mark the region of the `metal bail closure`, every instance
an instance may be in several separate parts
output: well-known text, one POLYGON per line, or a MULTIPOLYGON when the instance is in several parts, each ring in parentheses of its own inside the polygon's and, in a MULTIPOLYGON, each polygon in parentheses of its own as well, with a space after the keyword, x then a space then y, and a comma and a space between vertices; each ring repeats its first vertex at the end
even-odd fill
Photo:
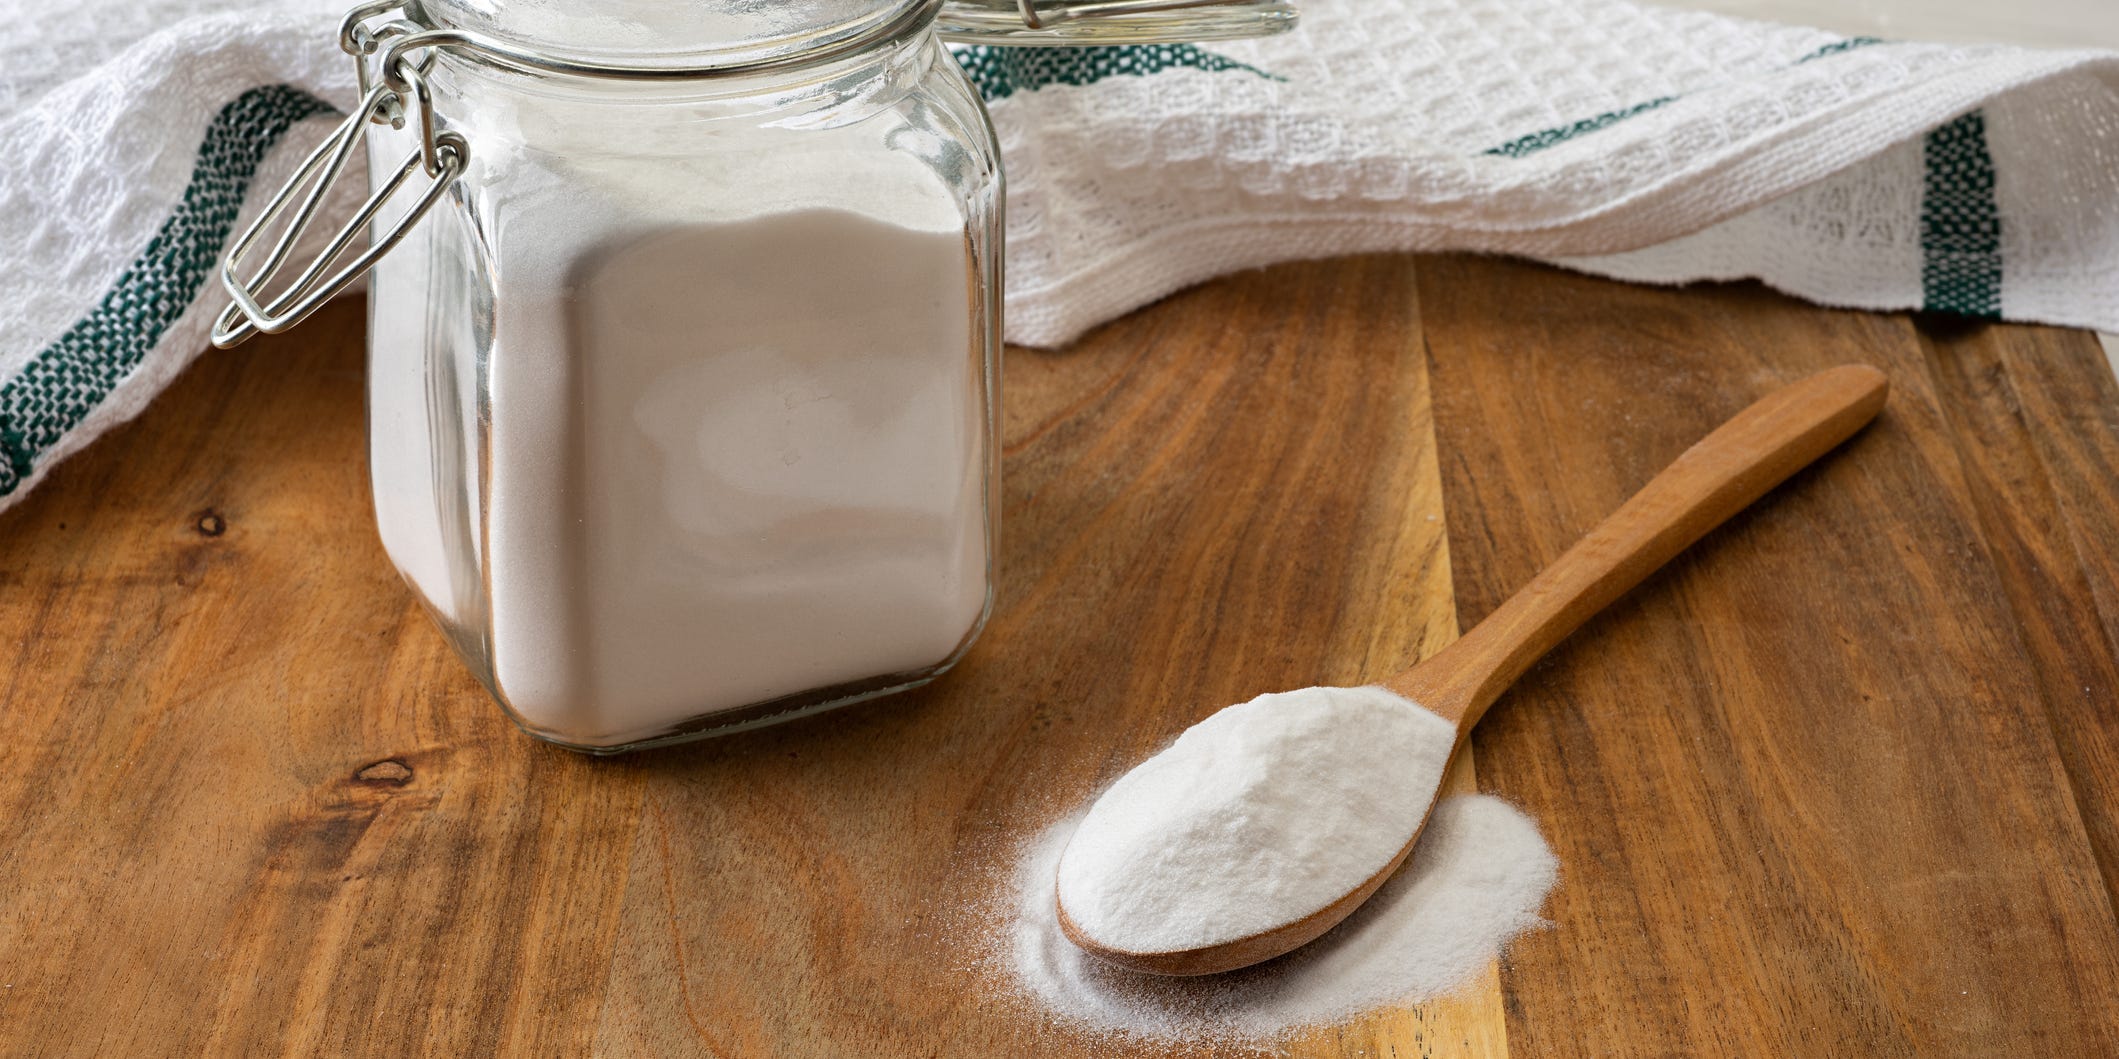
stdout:
POLYGON ((1053 45, 1150 44, 1263 36, 1288 31, 1297 24, 1295 0, 944 0, 937 23, 941 37, 952 41, 996 45, 1053 45))
POLYGON ((423 63, 406 60, 403 48, 392 46, 383 60, 384 82, 369 89, 358 109, 318 146, 229 249, 221 264, 220 280, 234 302, 217 318, 211 338, 216 348, 231 348, 259 332, 278 333, 289 329, 355 282, 409 233, 460 176, 469 157, 468 143, 454 132, 436 132, 423 63), (373 123, 404 124, 407 109, 416 110, 421 144, 372 195, 311 263, 281 292, 267 299, 264 292, 314 218, 373 123), (417 172, 432 180, 407 213, 344 266, 327 276, 328 269, 373 222, 380 210, 410 182, 417 172), (292 216, 247 282, 237 274, 263 235, 291 212, 292 216))

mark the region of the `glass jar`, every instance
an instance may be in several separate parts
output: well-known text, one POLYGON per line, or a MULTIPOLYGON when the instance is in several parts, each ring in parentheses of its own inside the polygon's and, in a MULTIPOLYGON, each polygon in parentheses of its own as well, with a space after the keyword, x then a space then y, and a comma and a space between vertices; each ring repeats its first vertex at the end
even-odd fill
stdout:
POLYGON ((955 37, 992 41, 1168 39, 1284 29, 1286 3, 1128 0, 1058 5, 1000 0, 724 0, 683 5, 632 0, 383 0, 349 13, 341 40, 360 68, 363 103, 231 248, 222 276, 235 301, 215 331, 219 345, 288 327, 370 268, 369 408, 372 495, 385 550, 472 670, 525 732, 578 750, 613 752, 748 728, 920 685, 954 665, 976 637, 991 606, 998 507, 998 357, 1001 343, 1002 167, 982 103, 937 34, 937 14, 955 37), (366 207, 278 294, 263 296, 338 174, 364 144, 373 191, 366 207))

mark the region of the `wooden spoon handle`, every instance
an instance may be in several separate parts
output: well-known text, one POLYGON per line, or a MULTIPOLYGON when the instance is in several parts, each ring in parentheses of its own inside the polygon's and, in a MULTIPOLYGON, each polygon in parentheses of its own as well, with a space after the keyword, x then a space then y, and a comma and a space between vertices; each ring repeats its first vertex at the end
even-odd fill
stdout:
POLYGON ((1468 634, 1386 685, 1457 722, 1461 734, 1469 731, 1488 707, 1531 665, 1590 618, 1722 522, 1854 434, 1878 413, 1887 397, 1888 379, 1874 368, 1850 365, 1827 370, 1761 399, 1699 442, 1468 634))

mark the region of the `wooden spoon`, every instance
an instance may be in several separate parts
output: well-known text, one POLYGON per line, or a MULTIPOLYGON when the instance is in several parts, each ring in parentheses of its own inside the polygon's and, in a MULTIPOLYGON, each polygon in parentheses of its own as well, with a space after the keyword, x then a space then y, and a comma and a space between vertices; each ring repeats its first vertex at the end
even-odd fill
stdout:
MULTIPOLYGON (((1867 366, 1843 366, 1820 373, 1761 399, 1692 447, 1519 592, 1460 639, 1383 685, 1454 723, 1458 749, 1488 708, 1535 662, 1590 618, 1719 524, 1857 432, 1875 417, 1885 402, 1889 382, 1883 373, 1867 366)), ((1428 817, 1424 816, 1388 865, 1350 892, 1302 919, 1233 941, 1201 948, 1154 952, 1115 950, 1083 935, 1060 905, 1058 923, 1072 942, 1104 960, 1142 972, 1181 977, 1226 972, 1278 957, 1324 934, 1368 899, 1409 856, 1428 817)))

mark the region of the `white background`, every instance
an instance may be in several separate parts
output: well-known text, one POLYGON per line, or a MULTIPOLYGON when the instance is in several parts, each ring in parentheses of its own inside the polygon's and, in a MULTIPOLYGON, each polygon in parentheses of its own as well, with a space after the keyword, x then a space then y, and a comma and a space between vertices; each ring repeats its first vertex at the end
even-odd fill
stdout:
POLYGON ((2005 41, 2037 46, 2066 47, 2097 46, 2119 48, 2119 0, 1655 0, 1668 6, 1679 6, 1822 27, 1846 32, 1893 38, 1962 41, 2005 41))

